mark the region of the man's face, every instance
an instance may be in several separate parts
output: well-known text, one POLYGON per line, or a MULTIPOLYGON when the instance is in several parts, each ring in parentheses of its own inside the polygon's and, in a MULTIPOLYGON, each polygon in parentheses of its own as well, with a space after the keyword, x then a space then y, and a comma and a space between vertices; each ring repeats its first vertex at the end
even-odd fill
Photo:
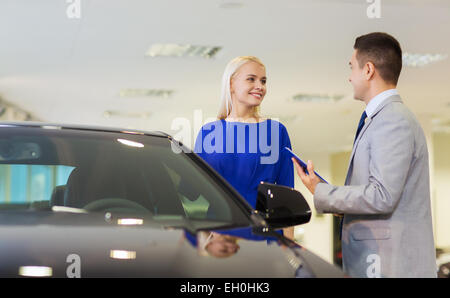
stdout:
POLYGON ((349 78, 349 82, 352 84, 354 93, 354 98, 358 100, 364 100, 368 87, 368 82, 366 79, 365 72, 365 68, 364 66, 361 68, 356 57, 357 51, 358 50, 354 50, 353 54, 349 63, 350 69, 351 69, 351 73, 349 78))

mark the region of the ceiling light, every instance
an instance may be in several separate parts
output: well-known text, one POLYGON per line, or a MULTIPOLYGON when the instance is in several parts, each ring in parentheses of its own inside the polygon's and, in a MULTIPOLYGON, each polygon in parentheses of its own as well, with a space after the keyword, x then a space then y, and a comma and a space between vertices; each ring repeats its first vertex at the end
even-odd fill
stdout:
POLYGON ((450 127, 450 120, 448 119, 432 119, 432 123, 434 126, 449 127, 450 127))
POLYGON ((293 96, 292 98, 294 101, 303 102, 317 102, 315 103, 324 102, 335 102, 340 101, 343 97, 344 99, 344 95, 330 95, 310 94, 304 94, 300 93, 293 96))
POLYGON ((158 89, 133 89, 127 88, 129 89, 124 89, 120 91, 119 96, 122 97, 160 97, 167 98, 173 94, 174 90, 158 89))
POLYGON ((422 67, 429 64, 440 61, 445 60, 448 56, 449 55, 439 54, 420 54, 404 53, 402 58, 403 62, 403 65, 411 67, 422 67))
POLYGON ((153 44, 148 50, 145 54, 146 56, 155 57, 191 57, 212 58, 220 51, 222 47, 212 46, 201 46, 185 44, 186 45, 176 44, 153 44))
POLYGON ((229 9, 235 9, 242 8, 244 5, 245 4, 239 1, 233 0, 222 0, 220 4, 219 5, 220 8, 229 9))

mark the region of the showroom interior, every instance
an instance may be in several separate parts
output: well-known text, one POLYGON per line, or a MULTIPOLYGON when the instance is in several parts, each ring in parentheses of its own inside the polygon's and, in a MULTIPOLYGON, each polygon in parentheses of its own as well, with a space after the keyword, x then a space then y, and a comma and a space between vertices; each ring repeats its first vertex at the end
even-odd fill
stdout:
MULTIPOLYGON (((398 90, 405 103, 417 117, 427 138, 430 166, 432 217, 436 248, 450 252, 450 83, 450 2, 443 0, 382 0, 378 1, 354 0, 192 0, 188 1, 162 0, 107 1, 103 0, 45 0, 39 1, 1 0, 0 9, 0 121, 33 121, 49 123, 104 126, 146 131, 162 131, 175 136, 181 132, 176 124, 181 118, 190 124, 182 140, 185 145, 192 148, 201 125, 216 118, 218 107, 223 70, 230 59, 242 55, 257 56, 265 64, 267 73, 267 94, 261 106, 261 113, 267 117, 277 119, 287 127, 294 151, 305 160, 312 160, 317 171, 334 185, 343 185, 357 125, 364 103, 353 99, 348 65, 356 36, 371 32, 386 32, 398 38, 403 50, 403 67, 398 90)), ((311 223, 295 227, 294 239, 332 264, 340 264, 338 229, 339 221, 331 214, 320 214, 312 207, 311 223)), ((295 174, 295 186, 314 207, 312 197, 295 174)))

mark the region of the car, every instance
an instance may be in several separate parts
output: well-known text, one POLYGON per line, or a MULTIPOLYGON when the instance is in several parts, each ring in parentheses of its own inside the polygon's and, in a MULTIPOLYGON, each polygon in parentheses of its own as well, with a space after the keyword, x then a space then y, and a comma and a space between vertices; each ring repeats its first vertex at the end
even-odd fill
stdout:
POLYGON ((258 189, 259 195, 257 208, 253 209, 228 183, 197 155, 165 133, 85 126, 23 122, 19 123, 0 123, 0 252, 0 277, 174 277, 189 278, 206 277, 210 278, 313 277, 345 277, 341 269, 327 262, 297 243, 286 238, 280 231, 283 227, 307 223, 310 219, 311 211, 301 193, 291 188, 262 182, 258 189))

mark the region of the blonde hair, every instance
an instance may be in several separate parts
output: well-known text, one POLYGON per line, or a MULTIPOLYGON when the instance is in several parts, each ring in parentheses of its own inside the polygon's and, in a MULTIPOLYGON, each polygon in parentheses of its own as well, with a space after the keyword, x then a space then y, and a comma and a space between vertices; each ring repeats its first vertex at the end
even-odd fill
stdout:
MULTIPOLYGON (((249 62, 254 62, 259 64, 264 67, 265 67, 263 63, 257 57, 251 56, 240 56, 231 60, 227 65, 224 72, 222 79, 222 86, 220 103, 218 115, 218 119, 223 119, 227 118, 230 114, 233 108, 231 96, 231 80, 239 68, 243 65, 249 62)), ((258 115, 259 110, 257 107, 255 110, 255 114, 258 115)))

